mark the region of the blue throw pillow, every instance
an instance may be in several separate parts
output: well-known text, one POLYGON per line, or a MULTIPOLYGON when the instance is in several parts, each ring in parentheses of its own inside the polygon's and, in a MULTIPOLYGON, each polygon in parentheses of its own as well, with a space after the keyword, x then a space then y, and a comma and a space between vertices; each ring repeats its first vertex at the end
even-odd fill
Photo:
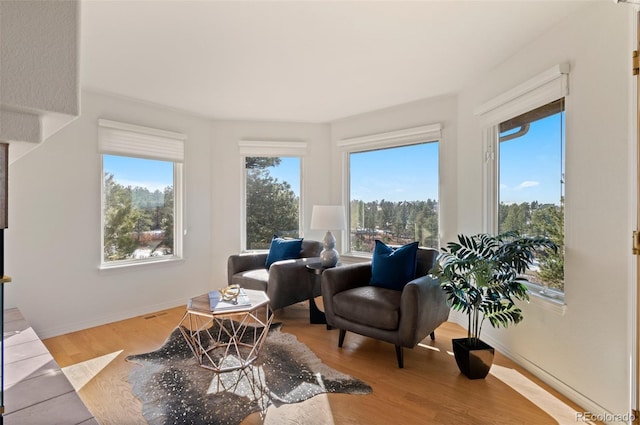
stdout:
POLYGON ((372 276, 370 282, 371 285, 391 289, 402 290, 407 283, 415 278, 418 244, 418 242, 414 242, 395 249, 388 246, 379 240, 375 240, 375 247, 372 259, 372 276))
POLYGON ((281 238, 276 235, 274 235, 271 243, 269 252, 265 264, 265 266, 268 270, 272 264, 277 261, 284 260, 295 259, 300 258, 300 254, 302 249, 302 238, 298 239, 287 239, 281 238))

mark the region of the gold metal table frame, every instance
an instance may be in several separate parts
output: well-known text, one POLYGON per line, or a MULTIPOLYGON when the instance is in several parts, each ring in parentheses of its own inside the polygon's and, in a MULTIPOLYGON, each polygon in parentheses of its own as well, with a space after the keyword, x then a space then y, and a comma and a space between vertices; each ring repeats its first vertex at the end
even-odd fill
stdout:
POLYGON ((187 309, 178 326, 185 340, 201 367, 218 372, 225 372, 244 368, 251 364, 258 356, 264 342, 273 318, 270 310, 269 299, 264 291, 244 289, 252 305, 211 312, 208 293, 190 299, 187 305, 187 309))

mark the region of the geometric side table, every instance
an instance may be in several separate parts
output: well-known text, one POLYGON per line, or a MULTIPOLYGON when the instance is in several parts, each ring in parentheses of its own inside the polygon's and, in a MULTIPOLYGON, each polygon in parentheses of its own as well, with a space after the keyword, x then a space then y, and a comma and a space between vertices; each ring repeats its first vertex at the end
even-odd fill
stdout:
POLYGON ((200 366, 218 372, 224 372, 244 368, 253 362, 257 357, 264 342, 273 318, 270 312, 269 299, 264 291, 257 290, 243 289, 250 301, 250 305, 239 306, 235 308, 218 311, 210 311, 209 293, 198 296, 189 300, 186 311, 178 326, 186 342, 192 351, 200 366))

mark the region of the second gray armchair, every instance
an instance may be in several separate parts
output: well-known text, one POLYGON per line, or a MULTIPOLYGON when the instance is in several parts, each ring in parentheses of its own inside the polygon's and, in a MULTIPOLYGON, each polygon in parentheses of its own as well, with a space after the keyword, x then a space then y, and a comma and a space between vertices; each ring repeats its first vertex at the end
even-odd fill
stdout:
POLYGON ((398 367, 404 368, 403 347, 413 348, 428 335, 435 339, 434 330, 448 319, 449 311, 445 294, 437 280, 427 274, 435 263, 438 251, 434 249, 419 248, 417 254, 416 278, 407 283, 402 290, 390 289, 371 285, 372 267, 371 263, 359 263, 326 270, 323 274, 321 287, 325 312, 328 326, 340 329, 338 346, 342 347, 347 331, 385 341, 395 345, 398 367))
MULTIPOLYGON (((264 290, 270 298, 270 306, 273 311, 309 299, 310 289, 310 277, 305 268, 306 264, 320 261, 319 257, 322 246, 321 241, 303 240, 299 258, 274 262, 268 269, 265 265, 268 253, 250 253, 231 255, 228 259, 228 284, 238 284, 243 288, 264 290)), ((312 288, 312 293, 316 296, 320 295, 320 287, 312 288)))

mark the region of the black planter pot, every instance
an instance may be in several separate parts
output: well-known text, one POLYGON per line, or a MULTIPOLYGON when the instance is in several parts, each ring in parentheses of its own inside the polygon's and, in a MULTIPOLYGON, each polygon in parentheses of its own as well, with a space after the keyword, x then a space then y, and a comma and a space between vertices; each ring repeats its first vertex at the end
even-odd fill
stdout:
POLYGON ((470 379, 484 379, 488 374, 492 364, 494 356, 494 348, 479 340, 475 345, 470 346, 468 338, 452 339, 453 350, 457 365, 462 373, 470 379))

